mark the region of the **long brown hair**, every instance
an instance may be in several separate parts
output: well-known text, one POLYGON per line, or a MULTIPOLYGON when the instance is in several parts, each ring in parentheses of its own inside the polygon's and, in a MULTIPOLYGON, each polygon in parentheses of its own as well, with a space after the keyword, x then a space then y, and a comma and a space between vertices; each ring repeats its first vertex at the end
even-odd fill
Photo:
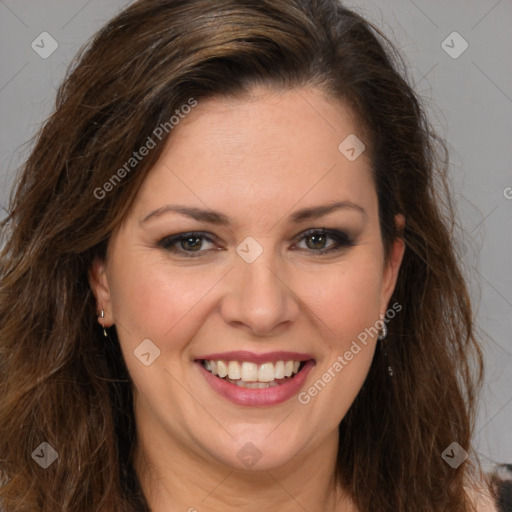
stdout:
POLYGON ((126 215, 145 176, 156 162, 168 137, 173 136, 168 120, 187 102, 220 95, 242 95, 257 83, 280 88, 313 86, 351 107, 362 125, 375 179, 383 240, 387 250, 396 235, 405 239, 406 251, 392 300, 404 309, 389 324, 387 352, 395 376, 388 378, 386 357, 378 347, 367 380, 340 426, 337 476, 362 512, 408 512, 446 511, 459 512, 473 510, 465 490, 469 476, 480 466, 470 444, 475 417, 475 401, 482 379, 482 354, 475 338, 470 301, 453 246, 453 217, 444 147, 430 129, 421 104, 409 84, 402 60, 382 33, 359 16, 333 0, 139 0, 110 21, 78 55, 58 93, 55 110, 40 131, 31 154, 21 172, 2 227, 0 330, 0 444, 1 476, 0 502, 7 511, 149 511, 130 459, 136 438, 130 378, 121 354, 114 327, 106 340, 97 322, 96 306, 87 277, 94 256, 104 257, 110 236, 126 215), (474 457, 453 470, 440 455, 454 440, 474 457), (162 123, 169 124, 146 157, 127 168, 126 163, 162 123), (30 455, 44 441, 56 450, 59 458, 44 470, 30 455), (407 218, 404 233, 395 232, 394 214, 401 212, 407 218), (112 184, 112 175, 122 178, 112 184))

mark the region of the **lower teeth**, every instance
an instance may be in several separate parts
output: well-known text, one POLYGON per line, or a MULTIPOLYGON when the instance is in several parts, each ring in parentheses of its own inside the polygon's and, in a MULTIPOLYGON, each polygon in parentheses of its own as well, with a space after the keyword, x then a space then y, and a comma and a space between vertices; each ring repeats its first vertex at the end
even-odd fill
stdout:
POLYGON ((227 377, 223 379, 239 387, 250 389, 264 389, 281 385, 275 381, 267 382, 245 382, 241 380, 232 380, 227 377))

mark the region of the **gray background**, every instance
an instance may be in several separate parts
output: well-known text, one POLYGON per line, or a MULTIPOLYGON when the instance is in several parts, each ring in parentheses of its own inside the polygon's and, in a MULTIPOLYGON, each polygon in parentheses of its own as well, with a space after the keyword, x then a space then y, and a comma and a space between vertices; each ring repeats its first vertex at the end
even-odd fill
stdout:
MULTIPOLYGON (((459 243, 478 315, 477 320, 486 356, 486 375, 475 439, 486 468, 494 462, 512 462, 512 275, 510 271, 510 256, 512 252, 512 57, 512 0, 506 0, 367 0, 345 1, 382 29, 400 49, 409 66, 411 79, 422 98, 435 128, 449 143, 453 188, 464 234, 459 243), (457 31, 468 44, 467 50, 455 59, 445 49, 456 55, 462 49, 463 40, 447 36, 457 31)), ((64 0, 0 0, 0 37, 1 59, 0 94, 0 205, 6 205, 16 169, 27 156, 30 147, 27 143, 53 108, 56 90, 72 57, 88 38, 131 1, 64 0), (30 45, 43 32, 48 32, 58 43, 58 49, 46 59, 41 58, 30 45)))

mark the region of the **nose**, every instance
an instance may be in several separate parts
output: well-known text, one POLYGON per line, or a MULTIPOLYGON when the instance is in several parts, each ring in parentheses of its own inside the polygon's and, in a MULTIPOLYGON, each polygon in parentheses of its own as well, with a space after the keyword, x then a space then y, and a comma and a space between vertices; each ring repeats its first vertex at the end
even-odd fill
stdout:
POLYGON ((272 260, 269 249, 254 261, 249 263, 238 257, 234 269, 227 275, 226 287, 220 309, 224 321, 233 327, 243 329, 256 336, 271 336, 284 329, 295 321, 299 313, 299 302, 285 275, 272 260))

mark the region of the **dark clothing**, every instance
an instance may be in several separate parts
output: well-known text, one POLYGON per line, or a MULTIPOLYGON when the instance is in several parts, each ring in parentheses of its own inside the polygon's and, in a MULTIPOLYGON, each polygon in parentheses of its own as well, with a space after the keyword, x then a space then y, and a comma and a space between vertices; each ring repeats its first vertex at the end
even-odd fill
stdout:
POLYGON ((493 483, 497 493, 496 505, 499 512, 512 512, 512 464, 504 464, 499 466, 500 470, 493 473, 493 483))

